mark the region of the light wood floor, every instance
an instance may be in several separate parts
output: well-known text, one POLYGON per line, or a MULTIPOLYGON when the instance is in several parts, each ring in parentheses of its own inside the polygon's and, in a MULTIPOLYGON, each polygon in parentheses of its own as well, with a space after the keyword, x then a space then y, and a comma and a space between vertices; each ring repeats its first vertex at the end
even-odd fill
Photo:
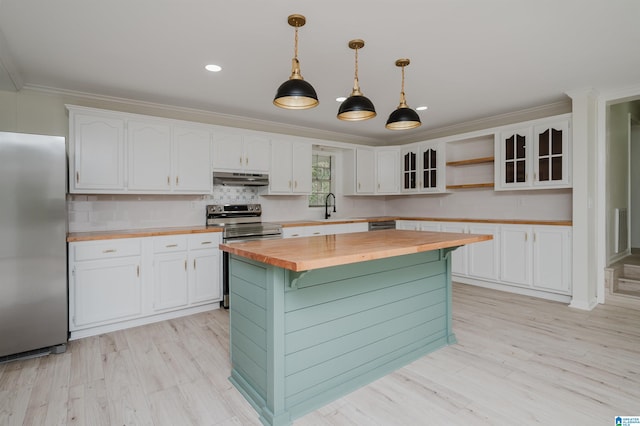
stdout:
MULTIPOLYGON (((640 415, 640 311, 605 305, 588 312, 570 309, 563 304, 474 287, 454 284, 454 327, 459 343, 442 349, 411 364, 296 421, 294 425, 552 425, 613 425, 615 415, 640 415)), ((256 413, 226 379, 231 371, 228 359, 228 312, 220 310, 71 342, 66 353, 0 365, 0 425, 190 425, 259 425, 256 413)))

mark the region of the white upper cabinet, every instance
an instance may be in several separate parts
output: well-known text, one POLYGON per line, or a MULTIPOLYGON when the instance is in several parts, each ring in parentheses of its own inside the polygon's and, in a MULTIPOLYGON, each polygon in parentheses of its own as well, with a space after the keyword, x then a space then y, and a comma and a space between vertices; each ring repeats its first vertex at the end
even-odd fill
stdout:
POLYGON ((210 193, 212 189, 211 146, 211 134, 208 130, 186 127, 174 126, 173 131, 173 164, 172 168, 173 176, 173 181, 172 181, 174 192, 210 193))
POLYGON ((70 132, 72 136, 69 144, 70 160, 70 193, 134 193, 138 194, 161 193, 182 193, 209 194, 212 187, 211 164, 211 138, 209 130, 200 125, 133 114, 121 113, 67 105, 70 112, 70 132))
POLYGON ((356 151, 356 163, 355 167, 356 171, 356 193, 361 194, 373 194, 375 190, 375 154, 374 150, 357 148, 356 151))
POLYGON ((269 174, 269 194, 287 194, 302 195, 311 193, 312 167, 312 144, 304 141, 274 140, 271 143, 271 168, 269 174))
POLYGON ((376 178, 377 182, 376 187, 376 193, 381 194, 396 194, 400 192, 400 174, 398 170, 399 166, 399 158, 400 152, 399 148, 384 148, 376 151, 376 178))
POLYGON ((70 121, 70 140, 69 147, 70 163, 69 172, 70 192, 114 193, 124 190, 124 171, 125 121, 122 119, 109 114, 99 115, 88 114, 70 109, 69 117, 70 121))
POLYGON ((502 129, 496 139, 495 190, 566 188, 571 186, 571 173, 570 169, 571 157, 570 114, 563 115, 521 124, 517 127, 502 129))
POLYGON ((376 174, 375 170, 376 162, 376 154, 374 148, 364 148, 359 147, 344 151, 343 157, 344 159, 343 169, 344 179, 344 195, 374 195, 376 186, 376 174))
POLYGON ((533 132, 534 150, 533 156, 534 162, 533 166, 534 172, 533 185, 541 187, 556 187, 558 186, 567 187, 571 185, 570 159, 571 155, 570 151, 571 147, 570 141, 570 122, 568 118, 564 118, 534 126, 533 132))
POLYGON ((210 160, 211 145, 209 132, 202 129, 167 125, 159 123, 133 120, 128 121, 128 183, 127 187, 129 191, 139 193, 207 193, 211 192, 212 182, 210 160))
POLYGON ((401 180, 402 182, 401 191, 405 193, 418 192, 420 187, 418 183, 418 146, 414 145, 401 148, 401 180))
POLYGON ((127 188, 131 190, 150 191, 171 191, 171 161, 172 157, 171 140, 171 127, 167 125, 131 120, 127 123, 128 149, 128 165, 129 172, 127 188))
POLYGON ((213 170, 247 173, 268 173, 270 164, 270 138, 257 134, 249 134, 245 132, 226 130, 214 130, 213 143, 213 170))

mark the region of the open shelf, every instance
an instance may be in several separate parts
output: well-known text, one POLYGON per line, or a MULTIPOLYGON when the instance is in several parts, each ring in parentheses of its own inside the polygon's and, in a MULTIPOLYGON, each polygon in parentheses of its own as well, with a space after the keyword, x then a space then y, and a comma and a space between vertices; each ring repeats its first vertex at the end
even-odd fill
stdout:
POLYGON ((481 188, 494 188, 494 183, 492 182, 488 182, 490 183, 473 183, 465 184, 447 185, 446 188, 449 189, 460 189, 481 188))
POLYGON ((468 159, 464 160, 454 161, 450 161, 445 164, 448 166, 461 166, 475 164, 491 163, 495 161, 493 156, 489 157, 485 157, 468 159))

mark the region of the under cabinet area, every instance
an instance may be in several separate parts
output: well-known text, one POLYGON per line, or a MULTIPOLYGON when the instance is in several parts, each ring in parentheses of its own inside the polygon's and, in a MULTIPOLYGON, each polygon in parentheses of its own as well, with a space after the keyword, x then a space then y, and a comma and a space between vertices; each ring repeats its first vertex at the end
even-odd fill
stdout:
POLYGON ((221 242, 221 234, 217 232, 74 242, 69 242, 69 324, 71 339, 83 337, 217 308, 222 297, 221 278, 221 255, 218 247, 221 242))

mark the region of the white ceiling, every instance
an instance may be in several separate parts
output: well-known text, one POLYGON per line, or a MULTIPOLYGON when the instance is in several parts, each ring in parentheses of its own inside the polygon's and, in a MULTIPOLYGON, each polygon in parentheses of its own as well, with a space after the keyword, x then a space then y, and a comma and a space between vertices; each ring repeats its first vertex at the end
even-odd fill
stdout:
POLYGON ((566 100, 565 91, 590 87, 608 89, 640 84, 640 0, 297 0, 81 0, 0 0, 0 82, 5 89, 16 81, 25 87, 46 87, 172 105, 333 132, 375 144, 397 142, 439 128, 566 100), (295 32, 287 23, 288 14, 305 14, 308 23, 300 29, 299 56, 303 77, 315 87, 321 104, 312 110, 293 111, 280 109, 271 104, 277 87, 289 77, 295 32), (353 83, 354 54, 347 44, 353 38, 364 38, 366 45, 359 53, 359 79, 363 93, 374 102, 379 116, 366 122, 339 122, 335 97, 349 94, 353 83), (399 102, 401 75, 394 60, 404 57, 412 59, 406 70, 406 97, 411 108, 426 104, 429 109, 420 113, 424 125, 416 130, 396 132, 383 128, 387 118, 399 102), (221 64, 223 71, 215 74, 203 70, 207 63, 221 64), (7 70, 13 70, 15 78, 9 80, 7 70))

